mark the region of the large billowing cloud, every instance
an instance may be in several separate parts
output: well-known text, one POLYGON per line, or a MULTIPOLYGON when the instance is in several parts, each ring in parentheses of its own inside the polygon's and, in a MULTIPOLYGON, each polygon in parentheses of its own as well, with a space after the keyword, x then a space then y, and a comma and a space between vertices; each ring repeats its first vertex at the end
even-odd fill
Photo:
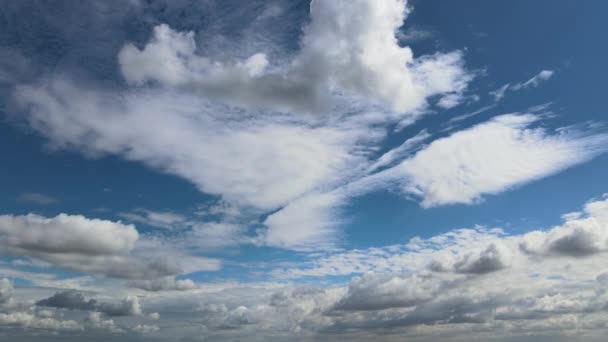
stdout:
POLYGON ((464 72, 460 53, 437 54, 415 58, 410 48, 399 46, 395 34, 405 19, 407 13, 405 0, 373 1, 369 0, 343 1, 316 0, 311 3, 311 23, 305 28, 299 53, 288 65, 272 65, 265 53, 257 53, 246 59, 232 62, 217 61, 198 54, 193 32, 176 32, 166 25, 157 26, 150 42, 141 50, 131 44, 125 45, 118 57, 122 72, 129 83, 141 85, 149 81, 190 89, 207 96, 223 98, 233 103, 249 106, 256 105, 282 110, 312 112, 328 107, 328 93, 344 93, 363 97, 386 104, 396 111, 410 113, 425 107, 429 96, 450 93, 461 93, 465 88, 471 77, 464 72))

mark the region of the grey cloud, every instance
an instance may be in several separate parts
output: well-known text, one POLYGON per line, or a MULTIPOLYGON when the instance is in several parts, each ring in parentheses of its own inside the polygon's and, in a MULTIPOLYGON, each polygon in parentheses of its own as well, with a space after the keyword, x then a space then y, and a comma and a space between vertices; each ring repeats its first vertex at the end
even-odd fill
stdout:
POLYGON ((91 311, 95 309, 97 305, 97 301, 93 299, 87 301, 82 293, 74 290, 67 290, 69 291, 58 292, 54 295, 48 298, 36 302, 36 305, 41 306, 67 309, 74 310, 78 310, 91 311))
POLYGON ((393 275, 367 275, 360 278, 356 278, 350 282, 347 293, 334 307, 335 310, 357 311, 374 310, 380 310, 389 308, 412 307, 417 305, 434 297, 445 285, 439 278, 435 278, 431 276, 415 275, 405 276, 401 277, 393 275))
POLYGON ((13 300, 13 282, 10 280, 6 278, 0 278, 0 307, 5 306, 7 306, 11 304, 13 300))
POLYGON ((60 308, 72 310, 91 311, 95 311, 103 313, 110 316, 132 316, 141 315, 142 313, 138 298, 130 296, 124 299, 120 303, 98 302, 97 300, 93 299, 86 300, 83 294, 74 290, 60 291, 48 298, 36 302, 36 305, 46 307, 60 308))
POLYGON ((476 254, 468 255, 461 260, 455 263, 454 267, 457 272, 482 274, 497 271, 508 267, 510 264, 511 253, 507 247, 497 243, 493 243, 484 250, 476 254))
POLYGON ((182 291, 193 290, 199 288, 198 284, 197 284, 190 279, 176 279, 173 277, 166 277, 157 279, 149 280, 135 281, 130 283, 130 286, 148 291, 154 292, 165 291, 182 291))

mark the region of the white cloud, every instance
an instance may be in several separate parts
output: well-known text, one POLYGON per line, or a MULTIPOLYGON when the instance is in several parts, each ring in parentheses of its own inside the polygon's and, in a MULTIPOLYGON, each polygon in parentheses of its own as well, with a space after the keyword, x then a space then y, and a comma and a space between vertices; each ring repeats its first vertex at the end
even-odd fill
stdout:
POLYGON ((518 83, 511 86, 511 89, 515 91, 532 87, 536 87, 538 86, 543 82, 548 80, 553 76, 554 72, 555 71, 549 70, 543 70, 525 82, 521 83, 518 83))
POLYGON ((470 77, 462 68, 461 53, 438 54, 414 58, 410 47, 400 47, 395 34, 407 16, 406 1, 398 0, 373 1, 369 0, 345 1, 316 0, 311 3, 311 22, 304 30, 301 44, 302 48, 290 65, 270 67, 267 56, 262 53, 256 53, 246 59, 230 63, 218 61, 198 55, 193 32, 182 33, 174 31, 166 25, 157 26, 149 43, 141 50, 130 44, 123 47, 118 57, 122 72, 128 82, 138 84, 154 81, 171 86, 178 86, 192 89, 207 96, 218 97, 242 105, 264 106, 281 110, 311 112, 326 107, 327 99, 321 99, 327 91, 361 96, 384 103, 396 111, 412 113, 426 106, 426 99, 431 96, 446 93, 453 93, 442 102, 456 105, 457 95, 465 89, 470 77))
POLYGON ((89 273, 98 273, 112 277, 138 279, 147 279, 205 270, 217 270, 220 265, 218 260, 200 257, 191 257, 167 248, 155 249, 156 254, 144 247, 151 242, 146 239, 141 239, 134 226, 106 220, 90 219, 82 216, 61 214, 53 218, 47 218, 32 214, 22 216, 0 215, 0 236, 4 237, 0 243, 0 251, 10 255, 25 256, 52 264, 57 267, 89 273))
POLYGON ((269 245, 301 250, 326 248, 332 245, 335 241, 337 232, 334 228, 340 223, 340 220, 337 208, 341 200, 338 195, 331 193, 325 193, 321 194, 311 194, 294 201, 279 211, 268 216, 264 223, 268 228, 264 237, 264 242, 269 245))
MULTIPOLYGON (((339 284, 298 285, 265 283, 257 284, 205 284, 189 291, 175 291, 158 294, 145 293, 146 307, 163 315, 162 330, 142 328, 146 322, 138 321, 125 328, 126 318, 115 317, 116 323, 97 314, 96 319, 88 318, 86 327, 105 330, 148 331, 154 338, 206 338, 210 340, 250 340, 253 333, 266 340, 289 338, 293 340, 334 340, 342 337, 353 341, 376 339, 389 340, 485 340, 499 338, 518 339, 522 334, 536 338, 548 333, 566 339, 570 330, 597 335, 598 342, 605 330, 605 304, 608 299, 606 270, 601 267, 605 252, 599 251, 582 256, 571 253, 540 252, 532 253, 521 248, 523 242, 528 241, 530 234, 510 235, 501 230, 477 227, 473 229, 459 229, 425 239, 415 237, 408 244, 347 251, 330 251, 312 256, 313 263, 295 264, 300 268, 274 274, 281 278, 318 277, 360 274, 344 286, 339 284), (443 267, 439 269, 432 267, 432 261, 440 261, 443 267)), ((588 202, 579 215, 571 215, 563 224, 543 232, 548 247, 561 237, 578 231, 583 224, 586 228, 608 230, 605 226, 608 219, 608 199, 588 202)), ((130 319, 154 319, 143 314, 139 308, 139 316, 130 319)), ((133 307, 132 302, 125 306, 113 299, 115 307, 133 307)))
POLYGON ((73 320, 59 320, 52 318, 42 317, 38 317, 34 314, 27 312, 13 312, 11 313, 0 313, 0 325, 3 325, 21 327, 27 329, 41 329, 51 331, 79 331, 84 329, 81 324, 73 320))
POLYGON ((608 135, 593 132, 583 133, 573 130, 562 130, 554 134, 548 132, 544 129, 529 127, 540 118, 534 115, 505 115, 496 117, 490 121, 434 141, 411 158, 404 161, 398 168, 403 171, 407 180, 405 191, 420 196, 424 207, 453 203, 472 203, 477 200, 484 194, 494 194, 510 188, 554 173, 571 166, 587 161, 608 148, 608 135))
POLYGON ((578 257, 584 257, 599 253, 608 251, 608 200, 591 202, 586 205, 583 212, 576 215, 567 215, 565 224, 553 228, 547 232, 536 231, 525 234, 520 246, 525 252, 533 254, 554 255, 562 255, 578 257))
POLYGON ((527 81, 513 84, 506 84, 493 91, 489 92, 490 95, 494 97, 495 102, 501 101, 505 96, 508 91, 519 91, 525 89, 538 87, 542 83, 549 80, 553 75, 555 71, 549 70, 543 70, 528 80, 527 81))
POLYGON ((497 102, 502 100, 504 97, 507 91, 509 90, 510 84, 506 84, 502 86, 495 90, 490 92, 489 94, 493 96, 495 101, 497 102))
POLYGON ((86 320, 94 329, 99 329, 108 331, 113 332, 122 332, 123 330, 117 327, 113 319, 104 319, 101 312, 90 312, 86 320))
POLYGON ((350 132, 330 127, 313 127, 284 118, 271 116, 251 117, 223 111, 220 107, 214 108, 199 98, 168 93, 134 93, 120 97, 110 94, 83 91, 66 82, 54 81, 46 85, 20 88, 17 95, 23 103, 29 103, 33 109, 28 119, 33 126, 46 134, 57 147, 77 147, 94 154, 109 153, 123 155, 126 159, 140 161, 154 167, 190 180, 204 192, 221 195, 231 202, 267 209, 275 208, 321 185, 335 180, 336 173, 354 161, 352 150, 361 138, 357 136, 360 132, 350 132))
POLYGON ((155 227, 169 229, 179 229, 181 225, 186 222, 186 217, 176 213, 165 211, 156 211, 139 208, 131 212, 120 213, 119 216, 131 222, 139 223, 155 227))
POLYGON ((103 220, 89 219, 82 216, 61 214, 53 218, 47 218, 32 214, 24 216, 18 216, 4 215, 0 216, 0 233, 3 237, 2 249, 11 251, 18 254, 30 251, 37 253, 62 254, 82 254, 94 256, 99 255, 121 255, 132 249, 140 236, 134 226, 103 220))

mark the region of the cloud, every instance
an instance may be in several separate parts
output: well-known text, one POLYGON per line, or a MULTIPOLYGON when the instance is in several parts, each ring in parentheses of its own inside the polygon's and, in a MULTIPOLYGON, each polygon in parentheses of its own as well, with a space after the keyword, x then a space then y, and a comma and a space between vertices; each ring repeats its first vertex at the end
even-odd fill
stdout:
POLYGON ((370 274, 350 281, 348 291, 333 308, 335 310, 358 311, 379 310, 398 307, 414 307, 419 304, 432 299, 445 285, 441 280, 431 276, 417 275, 404 276, 386 275, 376 275, 370 274))
POLYGON ((93 299, 87 301, 82 293, 72 290, 67 291, 58 292, 54 295, 48 298, 36 302, 36 305, 40 306, 58 308, 63 308, 73 310, 94 311, 97 305, 97 301, 93 299))
POLYGON ((142 310, 137 297, 133 296, 128 296, 119 303, 99 302, 97 300, 93 299, 86 300, 82 293, 72 290, 68 290, 66 291, 61 291, 48 298, 35 302, 38 306, 58 308, 73 310, 90 311, 96 311, 111 316, 137 316, 142 315, 142 310))
POLYGON ((50 331, 79 331, 83 330, 82 325, 76 321, 72 320, 58 320, 53 318, 39 317, 31 313, 25 312, 13 312, 11 313, 0 313, 0 325, 20 327, 26 329, 40 329, 50 331))
POLYGON ((422 142, 428 140, 432 136, 427 130, 423 130, 414 136, 406 140, 400 145, 386 152, 379 157, 369 168, 367 172, 371 173, 379 169, 384 167, 391 166, 395 163, 403 160, 411 154, 421 147, 422 142))
POLYGON ((13 302, 13 282, 10 280, 6 278, 0 278, 0 307, 11 306, 13 302))
POLYGON ((608 147, 608 137, 605 133, 587 132, 583 133, 576 130, 561 130, 554 134, 549 133, 545 129, 529 127, 540 118, 531 114, 518 115, 511 114, 496 117, 489 121, 434 141, 398 166, 398 170, 403 172, 406 179, 405 191, 416 195, 422 198, 422 205, 426 207, 454 203, 472 203, 480 199, 482 194, 495 194, 524 183, 543 177, 588 160, 605 151, 608 147))
POLYGON ((48 205, 53 204, 58 202, 59 201, 55 198, 44 194, 39 193, 27 192, 28 193, 23 193, 18 196, 17 200, 21 202, 25 202, 43 205, 48 205))
POLYGON ((339 206, 341 199, 339 195, 332 193, 324 193, 320 194, 311 194, 296 200, 280 210, 268 216, 264 222, 268 228, 264 235, 264 242, 269 245, 302 250, 316 249, 332 246, 337 237, 335 228, 341 223, 338 212, 335 208, 339 206))
POLYGON ((455 263, 454 267, 457 272, 481 274, 497 271, 510 266, 511 251, 508 248, 499 243, 493 243, 482 251, 476 254, 468 254, 461 260, 455 263))
POLYGON ((215 259, 186 256, 168 248, 156 249, 161 254, 155 254, 143 247, 150 242, 146 239, 141 239, 134 226, 106 220, 90 219, 82 216, 61 214, 53 218, 47 218, 32 214, 22 216, 0 215, 0 234, 3 238, 0 247, 1 252, 11 255, 24 256, 47 262, 57 267, 89 273, 99 273, 111 277, 135 279, 151 279, 199 270, 215 270, 219 268, 219 261, 215 259))
POLYGON ((199 288, 198 284, 197 284, 190 279, 177 279, 169 277, 170 278, 162 278, 150 280, 137 281, 130 283, 131 286, 148 291, 156 292, 161 291, 182 291, 193 290, 199 288))
POLYGON ((119 214, 120 217, 132 222, 139 223, 155 227, 169 229, 177 229, 186 222, 186 218, 182 215, 171 212, 167 212, 155 211, 139 208, 131 212, 124 212, 119 214))
POLYGON ((510 84, 506 84, 495 90, 490 92, 489 94, 493 96, 495 101, 497 102, 502 100, 504 97, 507 91, 509 90, 510 84))
POLYGON ((245 59, 230 63, 215 60, 198 54, 193 32, 176 32, 166 25, 156 26, 152 39, 140 50, 132 44, 125 45, 118 55, 122 73, 129 83, 139 85, 152 81, 170 86, 190 89, 206 96, 225 99, 230 102, 249 107, 261 106, 281 110, 301 112, 315 112, 328 106, 323 94, 330 92, 361 96, 387 105, 396 111, 411 113, 426 106, 426 98, 445 93, 453 94, 444 104, 458 102, 456 95, 463 91, 471 77, 464 71, 460 52, 425 56, 415 59, 410 47, 400 47, 395 35, 407 15, 406 1, 397 0, 381 0, 336 1, 318 0, 312 2, 310 8, 311 22, 304 30, 301 42, 302 48, 290 64, 277 66, 271 64, 266 54, 256 53, 245 59))
POLYGON ((102 220, 88 219, 83 216, 61 214, 53 218, 47 218, 32 214, 24 216, 18 216, 4 215, 0 216, 0 233, 5 238, 4 248, 17 253, 21 253, 30 251, 34 253, 63 254, 81 254, 94 256, 107 255, 120 255, 132 249, 139 236, 134 226, 102 220))
MULTIPOLYGON (((114 316, 117 321, 103 319, 101 313, 85 321, 84 327, 109 331, 147 331, 150 338, 206 338, 212 340, 248 341, 253 333, 268 340, 281 340, 287 336, 293 340, 334 340, 338 338, 353 340, 458 340, 518 339, 521 335, 537 337, 546 334, 567 339, 572 329, 587 334, 596 334, 599 341, 604 332, 608 294, 606 286, 606 270, 598 267, 605 256, 600 250, 582 257, 577 254, 556 252, 551 249, 552 241, 576 231, 581 225, 604 227, 608 216, 608 199, 598 199, 588 202, 578 215, 569 215, 564 223, 543 232, 547 247, 534 254, 521 248, 521 244, 529 239, 528 234, 510 235, 497 228, 458 229, 424 239, 416 237, 406 244, 356 250, 333 250, 307 256, 313 261, 293 264, 300 269, 277 274, 282 283, 248 283, 202 284, 189 291, 173 291, 157 295, 146 293, 146 308, 162 314, 162 330, 136 328, 150 323, 132 320, 149 319, 133 301, 112 301, 112 309, 106 309, 107 313, 138 313, 138 318, 114 316), (345 284, 323 282, 333 275, 358 275, 345 284), (302 277, 320 280, 314 285, 285 281, 302 277), (439 260, 444 267, 439 271, 428 267, 431 260, 439 260), (128 318, 131 326, 125 327, 128 318)), ((81 297, 73 307, 88 307, 89 299, 81 297)), ((170 279, 158 288, 170 288, 174 279, 170 279)), ((108 307, 95 302, 95 308, 108 307)))
POLYGON ((117 327, 113 319, 103 319, 101 312, 90 312, 86 320, 94 329, 98 329, 112 332, 116 333, 117 332, 123 332, 122 328, 117 327))
POLYGON ((491 92, 489 94, 494 97, 495 102, 501 101, 505 96, 508 91, 518 91, 530 88, 536 88, 542 83, 549 80, 553 75, 555 71, 549 70, 543 70, 528 80, 527 81, 513 84, 506 84, 491 92))
POLYGON ((590 202, 586 205, 583 212, 576 215, 569 215, 566 221, 563 225, 555 227, 546 232, 538 231, 527 233, 520 245, 521 249, 527 253, 546 255, 555 255, 581 257, 591 256, 591 255, 608 251, 608 200, 590 202))
POLYGON ((555 71, 549 70, 543 70, 525 82, 515 84, 510 88, 515 91, 532 87, 536 87, 538 86, 543 82, 548 80, 553 76, 554 72, 555 71))
POLYGON ((72 84, 64 81, 53 81, 47 85, 20 87, 17 95, 24 104, 28 103, 32 110, 28 119, 34 127, 44 132, 57 147, 76 147, 93 154, 107 153, 118 154, 129 160, 136 160, 169 173, 178 175, 193 182, 201 191, 222 195, 227 201, 271 210, 323 184, 334 181, 337 173, 356 160, 353 154, 360 132, 343 130, 330 127, 312 127, 296 118, 287 121, 275 116, 250 117, 228 112, 197 97, 174 94, 170 92, 135 93, 123 96, 86 91, 86 95, 72 84))

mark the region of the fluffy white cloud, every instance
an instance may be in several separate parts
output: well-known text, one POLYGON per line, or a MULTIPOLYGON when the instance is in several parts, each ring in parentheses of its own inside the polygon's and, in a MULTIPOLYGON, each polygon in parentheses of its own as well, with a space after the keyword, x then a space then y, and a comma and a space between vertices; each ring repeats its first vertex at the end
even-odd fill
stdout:
POLYGON ((438 94, 463 91, 470 78, 463 70, 460 52, 425 56, 415 59, 410 48, 399 46, 395 34, 407 16, 406 2, 401 0, 386 0, 378 1, 366 0, 346 1, 316 0, 311 3, 311 24, 306 28, 303 40, 302 63, 307 71, 320 78, 327 77, 326 82, 340 90, 363 95, 390 104, 395 111, 404 112, 413 112, 424 107, 428 97, 438 94))
POLYGON ((50 331, 78 331, 83 330, 83 326, 75 320, 58 320, 54 318, 42 317, 38 317, 34 314, 27 312, 13 312, 11 313, 0 313, 0 325, 13 326, 20 327, 26 329, 40 329, 50 331))
POLYGON ((144 278, 148 279, 205 270, 215 270, 219 268, 219 260, 200 257, 188 257, 166 248, 162 249, 163 253, 154 255, 144 247, 150 241, 140 239, 137 231, 134 226, 106 220, 90 219, 82 216, 61 214, 53 218, 47 218, 32 214, 22 216, 0 215, 0 250, 4 253, 12 255, 25 256, 46 262, 54 266, 89 273, 98 273, 112 277, 138 279, 144 278))
POLYGON ((395 111, 411 113, 426 106, 428 97, 439 94, 453 93, 439 104, 444 107, 457 105, 459 99, 457 95, 463 91, 471 77, 464 71, 460 53, 438 54, 414 58, 411 48, 399 46, 396 35, 407 14, 406 0, 368 0, 346 1, 315 0, 311 4, 311 23, 305 28, 301 43, 302 49, 289 65, 271 66, 266 55, 262 53, 254 54, 246 59, 230 63, 213 60, 198 54, 193 32, 182 33, 174 31, 166 25, 157 26, 149 43, 141 50, 131 44, 124 46, 118 57, 122 72, 128 82, 138 84, 154 81, 167 85, 191 89, 208 96, 224 99, 242 105, 264 106, 281 110, 311 112, 326 106, 327 98, 322 98, 328 92, 361 96, 386 104, 395 111))
POLYGON ((590 256, 594 254, 608 251, 608 201, 599 201, 591 202, 586 205, 583 212, 576 215, 570 214, 563 225, 555 227, 547 232, 536 231, 525 234, 520 246, 525 252, 533 254, 554 255, 560 255, 580 257, 590 256))
POLYGON ((30 251, 35 253, 64 254, 82 254, 94 256, 103 255, 120 255, 126 253, 132 249, 140 236, 134 226, 104 220, 90 219, 83 216, 61 214, 53 218, 47 218, 32 214, 24 216, 18 216, 4 215, 0 216, 0 234, 3 238, 3 249, 19 253, 26 253, 30 251))
POLYGON ((553 134, 542 128, 529 127, 540 118, 532 114, 522 115, 509 114, 497 117, 487 122, 434 141, 411 158, 406 160, 398 167, 407 178, 405 191, 420 196, 424 207, 453 203, 472 203, 477 200, 484 194, 494 194, 515 186, 543 177, 590 159, 608 149, 608 135, 593 132, 583 133, 576 130, 563 129, 553 134))

